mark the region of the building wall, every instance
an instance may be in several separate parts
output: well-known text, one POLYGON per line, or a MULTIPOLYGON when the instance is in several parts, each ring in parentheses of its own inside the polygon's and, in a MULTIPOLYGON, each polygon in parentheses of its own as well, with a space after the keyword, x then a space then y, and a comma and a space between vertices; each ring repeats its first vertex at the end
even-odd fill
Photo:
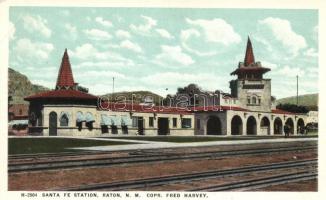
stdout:
POLYGON ((260 136, 269 135, 275 135, 274 130, 275 119, 280 119, 282 123, 281 135, 284 135, 283 126, 284 128, 285 123, 288 119, 293 121, 293 134, 295 135, 299 133, 297 128, 299 119, 302 119, 304 122, 304 126, 307 122, 307 115, 292 115, 276 114, 268 112, 248 112, 240 111, 228 110, 224 112, 216 112, 216 111, 197 113, 195 115, 195 135, 207 135, 207 122, 210 117, 215 116, 219 118, 221 122, 222 128, 222 135, 230 136, 235 133, 232 133, 232 120, 235 116, 239 116, 242 122, 242 135, 248 135, 248 128, 247 123, 249 118, 255 119, 256 125, 256 135, 260 136), (269 123, 269 126, 263 126, 263 118, 267 119, 269 123), (198 129, 196 121, 200 119, 201 126, 200 124, 200 129, 198 129))
POLYGON ((232 86, 231 85, 231 90, 235 90, 237 92, 230 92, 232 93, 236 93, 237 95, 238 100, 237 102, 239 107, 245 108, 253 111, 270 112, 272 103, 271 100, 271 80, 269 79, 264 79, 260 80, 254 80, 256 81, 248 80, 234 80, 232 86), (253 97, 260 98, 262 102, 258 105, 248 104, 247 98, 249 97, 253 97), (254 85, 263 85, 263 89, 246 89, 246 87, 251 87, 254 85))
POLYGON ((173 135, 188 136, 194 135, 194 115, 192 114, 182 115, 178 114, 152 113, 131 112, 101 111, 97 110, 96 107, 90 106, 76 106, 68 105, 64 106, 48 105, 43 107, 43 135, 49 136, 49 117, 51 112, 55 112, 57 115, 57 135, 60 136, 109 136, 114 135, 118 136, 125 135, 138 135, 138 128, 128 124, 128 134, 124 134, 120 124, 117 125, 117 134, 113 134, 112 131, 111 126, 108 126, 109 133, 102 133, 101 124, 101 115, 105 114, 108 116, 115 116, 119 118, 122 116, 133 118, 131 117, 142 117, 144 120, 144 135, 151 135, 153 136, 158 135, 158 118, 168 118, 169 122, 169 127, 170 131, 169 135, 173 135), (91 130, 86 126, 86 122, 82 122, 82 128, 79 130, 76 124, 77 116, 77 112, 82 112, 85 116, 87 112, 91 113, 94 117, 95 121, 91 130), (69 117, 68 126, 60 127, 60 117, 64 114, 68 114, 69 117), (187 118, 191 119, 191 128, 182 128, 181 121, 182 118, 187 118), (149 127, 149 118, 153 116, 153 127, 149 127), (177 118, 177 126, 173 128, 173 118, 177 118))

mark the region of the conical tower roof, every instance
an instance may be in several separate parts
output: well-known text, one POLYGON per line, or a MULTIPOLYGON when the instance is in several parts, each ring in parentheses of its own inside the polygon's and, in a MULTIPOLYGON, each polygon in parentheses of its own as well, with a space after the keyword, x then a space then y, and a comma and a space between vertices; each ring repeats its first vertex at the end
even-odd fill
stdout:
POLYGON ((72 71, 71 66, 69 59, 68 52, 67 54, 67 49, 65 49, 64 56, 63 54, 61 65, 59 71, 56 85, 56 89, 69 88, 74 86, 75 84, 72 71))
POLYGON ((249 37, 248 35, 248 37, 246 51, 244 62, 244 65, 247 66, 253 63, 255 63, 255 60, 252 46, 251 41, 249 37))

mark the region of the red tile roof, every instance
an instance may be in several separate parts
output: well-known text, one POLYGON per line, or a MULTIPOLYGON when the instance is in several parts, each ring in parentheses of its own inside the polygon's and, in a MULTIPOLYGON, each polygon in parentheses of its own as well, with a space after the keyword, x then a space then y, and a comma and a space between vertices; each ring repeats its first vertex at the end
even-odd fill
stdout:
POLYGON ((269 68, 261 67, 254 67, 248 66, 250 67, 240 67, 236 69, 236 70, 231 73, 231 75, 234 75, 245 72, 253 72, 253 71, 265 73, 271 70, 269 68))
POLYGON ((255 62, 255 60, 252 46, 249 36, 248 37, 246 51, 244 62, 244 65, 247 66, 255 62))
POLYGON ((219 111, 226 110, 243 111, 249 111, 248 109, 240 108, 242 107, 232 106, 209 106, 203 107, 205 106, 195 106, 197 107, 193 107, 190 109, 194 112, 207 111, 219 111))
POLYGON ((55 99, 83 99, 96 100, 97 98, 98 97, 90 94, 75 90, 54 90, 50 91, 44 92, 29 96, 24 98, 25 100, 29 101, 37 99, 50 99, 48 98, 55 99))
POLYGON ((123 111, 134 112, 156 113, 160 113, 181 114, 191 114, 192 112, 209 111, 219 111, 226 110, 245 111, 249 111, 249 110, 238 107, 232 106, 209 106, 205 107, 201 106, 195 107, 190 107, 186 108, 180 107, 170 107, 141 105, 137 104, 131 104, 115 103, 117 104, 112 103, 102 102, 100 106, 99 104, 98 107, 101 110, 123 111))
POLYGON ((296 113, 289 112, 284 110, 278 109, 274 109, 273 108, 272 113, 277 114, 284 114, 291 115, 295 115, 296 113))
POLYGON ((67 49, 65 49, 64 55, 63 55, 61 64, 58 75, 56 86, 59 87, 73 87, 75 84, 71 67, 68 54, 67 51, 67 49))

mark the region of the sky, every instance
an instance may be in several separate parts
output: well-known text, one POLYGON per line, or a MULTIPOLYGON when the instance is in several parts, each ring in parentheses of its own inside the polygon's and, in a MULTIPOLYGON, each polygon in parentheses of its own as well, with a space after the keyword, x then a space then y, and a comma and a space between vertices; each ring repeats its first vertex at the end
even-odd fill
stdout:
POLYGON ((10 19, 9 66, 14 69, 26 75, 34 84, 38 84, 54 89, 61 61, 65 48, 67 48, 75 80, 82 86, 89 88, 90 93, 100 95, 112 92, 112 77, 115 77, 115 91, 125 91, 148 90, 164 96, 169 93, 174 94, 178 87, 183 87, 191 83, 198 84, 203 90, 214 91, 218 89, 230 93, 229 81, 236 78, 229 74, 238 67, 238 62, 243 62, 248 35, 252 42, 256 61, 260 61, 263 66, 272 69, 263 77, 272 79, 272 95, 278 98, 296 95, 296 76, 299 75, 299 94, 318 93, 318 10, 260 9, 203 9, 189 8, 185 9, 175 8, 115 8, 39 7, 10 7, 10 19))

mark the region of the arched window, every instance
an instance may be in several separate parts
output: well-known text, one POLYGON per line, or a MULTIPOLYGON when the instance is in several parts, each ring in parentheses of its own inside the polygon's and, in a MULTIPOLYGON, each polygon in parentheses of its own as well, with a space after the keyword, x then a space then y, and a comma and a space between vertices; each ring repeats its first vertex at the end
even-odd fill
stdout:
POLYGON ((257 100, 256 97, 252 97, 252 104, 257 104, 257 100))
POLYGON ((60 126, 68 126, 69 120, 67 115, 65 114, 63 114, 60 119, 60 126))

